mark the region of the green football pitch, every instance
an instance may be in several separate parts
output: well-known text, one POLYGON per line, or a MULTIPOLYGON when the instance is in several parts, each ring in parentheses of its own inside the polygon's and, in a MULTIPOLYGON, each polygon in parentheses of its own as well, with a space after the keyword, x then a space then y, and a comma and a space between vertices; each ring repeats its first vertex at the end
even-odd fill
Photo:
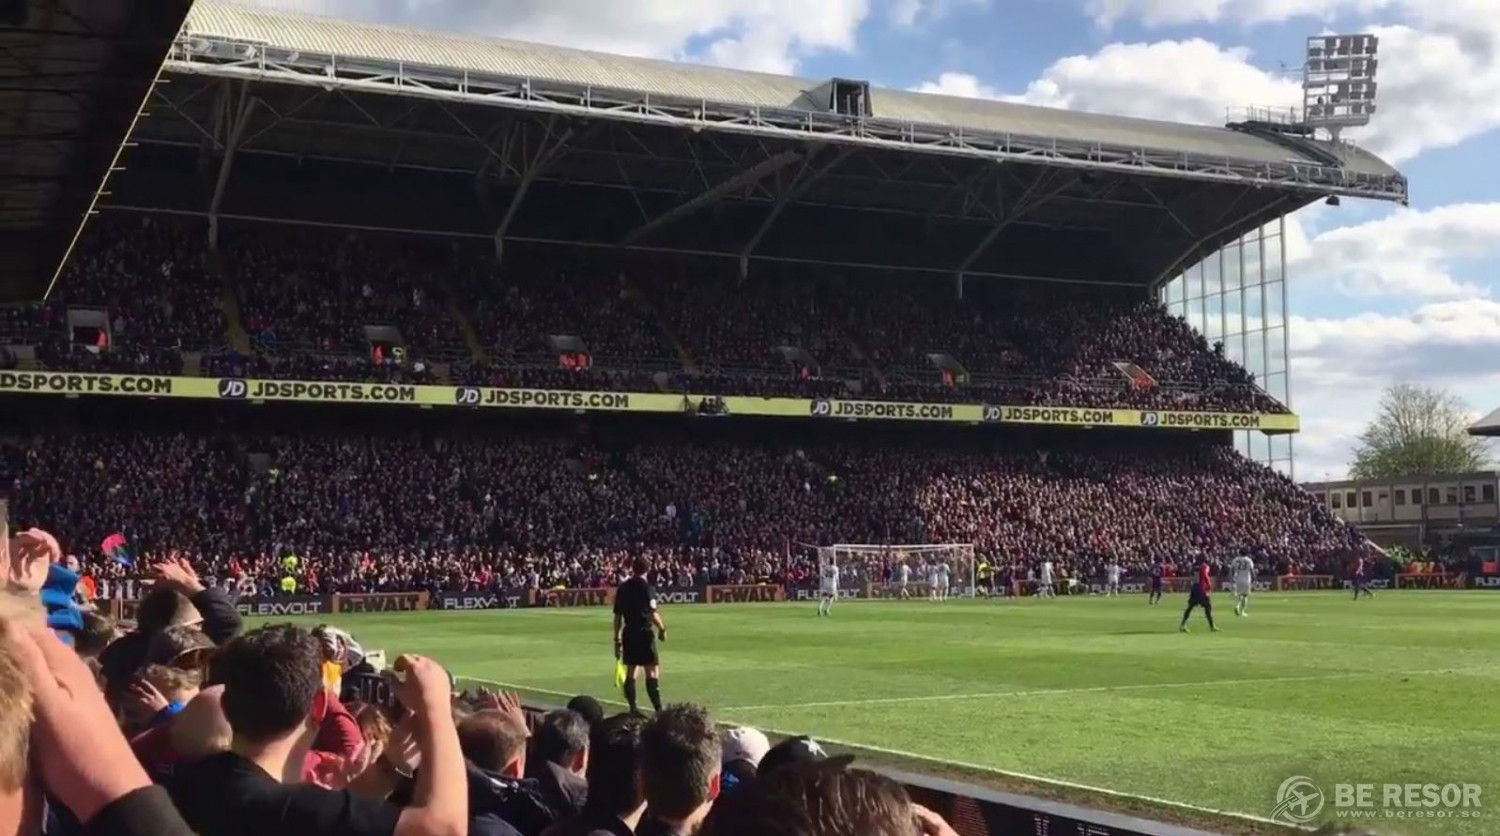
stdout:
MULTIPOLYGON (((813 604, 681 605, 664 609, 670 639, 663 647, 663 697, 707 704, 719 719, 866 749, 866 757, 955 777, 1203 823, 1223 822, 1206 810, 1269 817, 1279 785, 1291 775, 1309 776, 1331 796, 1334 783, 1479 783, 1488 817, 1364 822, 1384 832, 1457 834, 1500 833, 1500 592, 1385 592, 1355 603, 1344 593, 1257 594, 1246 619, 1233 616, 1229 595, 1215 596, 1221 633, 1210 633, 1198 612, 1187 635, 1176 630, 1184 595, 1150 608, 1142 596, 1040 600, 840 604, 831 618, 818 618, 813 604)), ((335 616, 368 647, 423 653, 443 661, 458 679, 493 682, 555 704, 578 692, 613 699, 609 612, 602 608, 335 616)), ((1262 829, 1244 819, 1230 829, 1262 829)))

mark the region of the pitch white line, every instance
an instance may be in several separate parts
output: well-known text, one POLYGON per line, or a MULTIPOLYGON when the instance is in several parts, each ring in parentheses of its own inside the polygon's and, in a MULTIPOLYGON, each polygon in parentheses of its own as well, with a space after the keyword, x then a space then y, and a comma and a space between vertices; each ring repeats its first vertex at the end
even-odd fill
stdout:
MULTIPOLYGON (((1308 831, 1312 828, 1291 825, 1251 814, 1205 807, 1142 794, 1131 793, 1043 776, 1024 773, 869 744, 832 738, 818 735, 817 739, 823 743, 911 760, 964 769, 1008 778, 1163 806, 1199 813, 1203 813, 1282 827, 1308 831)), ((574 693, 476 677, 459 675, 455 678, 526 692, 554 696, 573 697, 574 693)), ((791 737, 807 733, 803 731, 794 732, 758 726, 763 732, 783 737, 791 737)), ((624 707, 625 702, 600 698, 601 703, 624 707)), ((715 712, 726 712, 746 709, 722 708, 715 712)), ((1021 693, 1044 693, 1034 691, 1021 693)))
POLYGON ((1048 689, 1031 689, 1007 691, 838 700, 798 703, 731 706, 716 709, 723 712, 875 705, 1039 696, 1141 690, 1308 681, 1408 675, 1434 675, 1460 672, 1450 669, 1439 670, 1379 672, 1369 671, 1300 676, 1205 680, 1181 682, 1151 683, 1048 689))
MULTIPOLYGON (((580 695, 581 692, 569 692, 546 689, 519 683, 505 682, 477 677, 455 674, 454 679, 476 682, 522 692, 571 698, 580 695)), ((616 700, 595 698, 599 703, 623 707, 628 707, 627 703, 616 700)))
MULTIPOLYGON (((1215 815, 1310 832, 1312 827, 1290 825, 1284 822, 1252 814, 1212 808, 1141 794, 1120 791, 1049 777, 1013 771, 868 744, 841 740, 819 735, 815 737, 819 742, 901 758, 954 767, 1015 779, 1118 798, 1144 802, 1184 810, 1215 815)), ((807 732, 790 732, 758 726, 762 732, 786 737, 795 736, 807 732)), ((1123 814, 1143 818, 1150 818, 1147 814, 1127 812, 1123 814)), ((1088 808, 1087 802, 1067 802, 1088 808)), ((732 709, 717 709, 724 712, 732 709)))

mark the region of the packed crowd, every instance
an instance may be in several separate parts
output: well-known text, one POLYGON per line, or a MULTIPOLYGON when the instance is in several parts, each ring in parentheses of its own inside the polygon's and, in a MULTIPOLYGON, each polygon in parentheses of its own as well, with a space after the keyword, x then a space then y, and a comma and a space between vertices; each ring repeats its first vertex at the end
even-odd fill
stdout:
POLYGON ((307 428, 254 432, 160 425, 144 429, 43 430, 5 452, 17 518, 52 525, 98 578, 124 578, 134 570, 104 556, 99 543, 119 532, 148 560, 179 553, 222 584, 246 578, 256 592, 275 593, 288 575, 303 593, 609 586, 633 556, 647 556, 670 585, 794 580, 796 544, 972 542, 980 558, 1024 572, 1045 560, 1073 575, 1096 576, 1109 561, 1138 573, 1157 560, 1184 568, 1201 555, 1218 564, 1245 553, 1267 571, 1335 572, 1365 547, 1363 538, 1289 480, 1220 446, 1079 441, 1057 450, 1001 449, 970 443, 925 446, 908 441, 791 442, 722 437, 695 440, 643 431, 625 443, 534 432, 495 437, 481 433, 307 428))
POLYGON ((545 836, 955 836, 943 818, 913 802, 900 783, 829 756, 809 737, 792 737, 775 744, 755 728, 719 728, 704 708, 689 704, 660 706, 649 718, 635 710, 606 717, 599 701, 583 695, 546 714, 528 713, 515 693, 455 692, 452 677, 437 661, 417 655, 400 655, 389 668, 344 631, 326 624, 310 630, 284 623, 245 632, 229 596, 200 579, 184 560, 165 560, 152 567, 155 582, 127 633, 73 596, 81 577, 53 534, 31 527, 2 543, 8 586, 0 595, 0 816, 7 833, 211 836, 278 834, 545 836))
POLYGON ((91 223, 51 303, 0 316, 0 335, 6 343, 33 340, 43 367, 179 372, 184 350, 208 352, 200 367, 204 374, 608 389, 983 402, 1029 405, 1274 412, 1286 411, 1216 346, 1134 290, 975 281, 962 301, 912 278, 775 275, 747 281, 722 276, 718 265, 639 259, 599 263, 576 253, 563 265, 552 254, 523 252, 497 267, 490 247, 418 237, 258 224, 226 226, 218 255, 210 257, 203 224, 195 219, 104 216, 91 223), (111 325, 104 343, 81 342, 65 325, 69 306, 106 307, 111 325), (232 292, 253 351, 250 357, 229 351, 223 301, 232 292), (1118 369, 1117 362, 1134 363, 1150 376, 1133 382, 1118 369), (223 278, 210 276, 209 262, 222 265, 223 278))

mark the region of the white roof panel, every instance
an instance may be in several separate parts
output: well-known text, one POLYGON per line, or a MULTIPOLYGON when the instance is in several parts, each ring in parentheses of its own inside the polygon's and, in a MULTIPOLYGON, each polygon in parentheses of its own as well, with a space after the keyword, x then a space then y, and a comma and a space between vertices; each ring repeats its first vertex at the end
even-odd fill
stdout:
MULTIPOLYGON (((735 105, 807 110, 816 107, 806 95, 826 81, 602 53, 529 42, 410 30, 245 6, 216 0, 200 0, 191 11, 183 33, 257 41, 292 50, 467 70, 471 72, 613 88, 735 105)), ((1175 123, 891 89, 871 90, 872 115, 878 118, 1112 146, 1125 146, 1259 163, 1311 160, 1311 156, 1258 136, 1221 127, 1175 123)), ((1366 151, 1349 151, 1345 167, 1363 174, 1393 175, 1396 171, 1366 151)))

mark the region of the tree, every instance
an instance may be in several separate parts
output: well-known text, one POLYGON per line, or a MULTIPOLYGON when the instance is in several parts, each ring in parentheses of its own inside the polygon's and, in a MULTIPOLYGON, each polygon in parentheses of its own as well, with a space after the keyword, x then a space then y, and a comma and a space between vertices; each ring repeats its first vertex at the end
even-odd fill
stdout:
POLYGON ((1488 451, 1482 440, 1467 434, 1468 410, 1461 400, 1444 390, 1400 382, 1384 389, 1376 416, 1360 436, 1351 467, 1351 477, 1360 480, 1379 480, 1418 476, 1429 477, 1482 470, 1489 464, 1488 451))

